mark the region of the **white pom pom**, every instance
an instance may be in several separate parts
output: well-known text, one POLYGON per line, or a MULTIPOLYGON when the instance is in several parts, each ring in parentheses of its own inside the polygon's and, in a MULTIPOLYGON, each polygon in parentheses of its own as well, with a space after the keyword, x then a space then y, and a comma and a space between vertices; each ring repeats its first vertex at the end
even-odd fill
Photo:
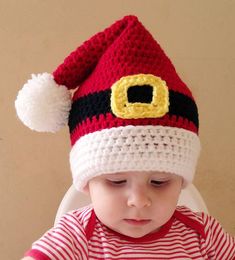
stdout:
POLYGON ((66 87, 62 85, 58 85, 55 81, 52 75, 48 73, 42 73, 44 74, 32 75, 32 79, 28 80, 28 81, 19 92, 15 104, 17 114, 23 123, 31 129, 41 132, 55 132, 68 123, 69 112, 71 108, 71 95, 69 91, 66 87))

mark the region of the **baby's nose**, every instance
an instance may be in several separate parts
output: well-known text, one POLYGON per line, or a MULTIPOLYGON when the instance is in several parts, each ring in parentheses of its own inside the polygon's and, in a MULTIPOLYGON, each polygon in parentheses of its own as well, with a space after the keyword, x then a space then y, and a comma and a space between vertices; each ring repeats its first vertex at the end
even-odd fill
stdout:
POLYGON ((129 207, 133 207, 140 208, 149 207, 151 204, 151 199, 146 190, 140 187, 139 187, 130 191, 128 197, 127 204, 129 207))

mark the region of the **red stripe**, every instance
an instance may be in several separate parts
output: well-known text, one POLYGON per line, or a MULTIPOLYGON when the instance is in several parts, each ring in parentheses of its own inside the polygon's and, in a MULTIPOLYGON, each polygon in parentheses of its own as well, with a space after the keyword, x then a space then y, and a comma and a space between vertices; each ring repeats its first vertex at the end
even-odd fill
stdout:
MULTIPOLYGON (((231 246, 232 244, 232 243, 226 248, 227 249, 223 251, 225 252, 221 255, 221 259, 230 259, 227 257, 231 257, 231 260, 235 260, 235 246, 231 246), (229 247, 230 245, 230 249, 229 247)), ((233 245, 235 243, 234 241, 233 245)))
POLYGON ((219 240, 215 241, 217 242, 215 245, 215 246, 217 249, 217 256, 220 256, 226 242, 226 239, 223 238, 225 238, 223 233, 221 232, 220 231, 220 236, 219 240))
POLYGON ((91 216, 87 225, 85 229, 85 230, 87 241, 89 241, 93 233, 95 225, 96 220, 96 216, 94 210, 93 211, 92 209, 91 216))
MULTIPOLYGON (((53 246, 56 244, 53 240, 53 244, 51 243, 50 239, 47 238, 49 237, 45 238, 47 237, 43 238, 42 237, 41 242, 45 243, 48 247, 48 248, 52 249, 59 254, 62 258, 66 260, 65 256, 63 255, 61 251, 56 248, 58 247, 53 246)), ((38 243, 39 248, 40 247, 45 247, 40 243, 38 243)), ((46 246, 45 248, 47 248, 46 246)))
MULTIPOLYGON (((87 254, 84 249, 80 242, 77 239, 78 233, 76 233, 76 237, 71 231, 69 235, 74 239, 72 240, 77 242, 78 243, 74 243, 74 247, 78 250, 79 253, 80 249, 83 253, 84 254, 86 255, 87 254)), ((87 244, 87 243, 84 236, 83 230, 82 230, 80 226, 79 228, 81 232, 79 235, 81 240, 83 241, 83 244, 87 244)), ((66 225, 60 224, 64 227, 60 229, 65 233, 65 234, 61 233, 60 232, 61 236, 63 236, 66 240, 67 238, 66 236, 65 238, 66 230, 67 231, 69 231, 65 229, 68 227, 64 226, 66 225)))
POLYGON ((26 257, 28 256, 38 260, 51 260, 51 258, 50 258, 42 252, 36 249, 32 249, 28 251, 23 255, 26 257))
MULTIPOLYGON (((75 251, 73 249, 69 243, 66 243, 66 241, 54 236, 51 235, 53 234, 48 234, 48 235, 47 239, 52 243, 61 248, 61 250, 65 252, 67 254, 68 254, 67 250, 65 250, 64 246, 66 246, 71 252, 75 251), (61 243, 57 243, 56 240, 59 242, 61 243)), ((62 236, 62 233, 58 232, 58 235, 62 236)), ((64 236, 63 237, 64 239, 64 236)))
POLYGON ((43 249, 55 258, 55 260, 57 260, 58 259, 59 260, 58 257, 50 250, 51 249, 40 244, 37 244, 37 247, 41 247, 43 249))
POLYGON ((216 247, 219 245, 220 245, 220 244, 222 237, 223 234, 222 229, 220 229, 219 223, 216 227, 215 234, 214 236, 213 234, 213 242, 216 247))

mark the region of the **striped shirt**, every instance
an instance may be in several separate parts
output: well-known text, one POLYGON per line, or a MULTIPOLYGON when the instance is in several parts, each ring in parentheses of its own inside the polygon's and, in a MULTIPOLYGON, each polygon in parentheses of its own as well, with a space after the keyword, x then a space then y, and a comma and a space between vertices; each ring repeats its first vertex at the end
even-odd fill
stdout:
POLYGON ((80 259, 84 260, 91 259, 137 259, 175 259, 207 259, 224 260, 235 259, 235 239, 225 232, 217 221, 212 217, 204 213, 196 213, 183 206, 177 207, 172 217, 159 231, 152 233, 140 238, 131 238, 111 230, 98 220, 91 205, 80 209, 74 210, 64 215, 57 225, 44 234, 39 240, 33 243, 32 248, 24 256, 30 256, 38 260, 46 260, 50 259, 57 260, 70 260, 80 259))

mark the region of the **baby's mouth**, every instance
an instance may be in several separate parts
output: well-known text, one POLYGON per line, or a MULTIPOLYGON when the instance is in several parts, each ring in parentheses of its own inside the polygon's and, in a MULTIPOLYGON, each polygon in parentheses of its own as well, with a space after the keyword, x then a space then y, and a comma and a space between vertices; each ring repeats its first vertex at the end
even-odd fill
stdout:
POLYGON ((140 226, 145 225, 151 222, 151 220, 149 219, 124 219, 125 222, 131 225, 133 225, 140 226))

